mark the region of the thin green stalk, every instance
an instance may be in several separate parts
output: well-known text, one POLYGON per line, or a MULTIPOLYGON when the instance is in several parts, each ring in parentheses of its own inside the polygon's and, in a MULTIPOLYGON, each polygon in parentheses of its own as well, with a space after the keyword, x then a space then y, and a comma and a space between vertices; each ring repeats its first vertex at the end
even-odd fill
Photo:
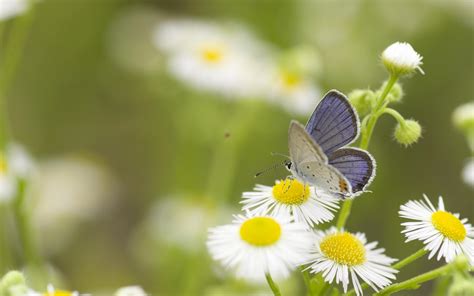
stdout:
POLYGON ((350 214, 353 201, 353 199, 349 199, 344 202, 339 215, 338 218, 337 223, 336 225, 338 229, 342 229, 344 227, 347 220, 350 214))
MULTIPOLYGON (((404 259, 393 265, 392 268, 399 270, 400 270, 407 265, 425 255, 428 252, 423 248, 410 255, 404 259)), ((350 296, 355 294, 355 291, 356 290, 352 289, 345 294, 346 296, 350 296)), ((363 290, 369 287, 369 285, 365 283, 364 282, 361 286, 362 290, 363 290)))
MULTIPOLYGON (((385 100, 387 96, 391 89, 398 79, 398 76, 391 75, 381 95, 376 101, 375 106, 369 115, 363 121, 364 125, 362 125, 361 140, 359 146, 362 149, 367 150, 371 139, 374 128, 378 119, 381 114, 380 110, 384 109, 385 100)), ((336 225, 338 229, 342 229, 345 225, 349 216, 350 216, 353 200, 349 199, 343 203, 336 225)))
POLYGON ((416 260, 425 255, 428 251, 422 248, 416 252, 402 260, 392 266, 393 268, 399 270, 405 266, 416 260))
POLYGON ((377 296, 385 295, 389 295, 399 291, 413 289, 417 289, 420 284, 434 279, 447 274, 451 272, 453 268, 453 263, 450 263, 438 268, 433 270, 414 277, 408 280, 390 285, 374 295, 379 295, 377 296))
POLYGON ((9 32, 8 37, 4 51, 4 55, 2 59, 2 72, 0 76, 0 96, 5 95, 7 88, 10 84, 14 76, 21 58, 27 36, 33 20, 34 12, 34 5, 31 5, 28 11, 23 15, 15 18, 11 32, 9 32))
POLYGON ((265 276, 268 284, 274 295, 275 296, 280 296, 282 295, 278 287, 274 281, 269 273, 266 273, 265 276))
POLYGON ((27 264, 40 269, 43 265, 43 263, 36 246, 34 237, 30 222, 28 213, 26 211, 24 203, 25 201, 25 197, 26 181, 20 180, 17 187, 18 189, 17 196, 15 197, 13 205, 15 218, 18 230, 19 238, 21 243, 24 259, 27 264))
POLYGON ((397 111, 391 108, 384 108, 382 112, 382 114, 388 114, 395 118, 399 124, 403 125, 407 124, 405 122, 405 120, 401 114, 397 111))
POLYGON ((385 100, 387 96, 391 89, 398 79, 398 76, 391 75, 381 95, 376 101, 375 107, 372 111, 366 127, 361 134, 361 141, 359 147, 362 149, 367 150, 377 121, 380 115, 379 112, 382 108, 384 106, 385 100))
POLYGON ((318 294, 318 287, 314 285, 314 284, 310 275, 309 270, 303 270, 303 267, 301 271, 303 278, 304 282, 307 289, 308 295, 313 296, 319 295, 318 294))

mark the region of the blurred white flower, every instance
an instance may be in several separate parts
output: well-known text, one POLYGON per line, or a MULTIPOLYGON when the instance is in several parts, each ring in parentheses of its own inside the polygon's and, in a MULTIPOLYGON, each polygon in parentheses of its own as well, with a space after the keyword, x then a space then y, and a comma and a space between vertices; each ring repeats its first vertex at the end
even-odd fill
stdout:
POLYGON ((264 282, 267 273, 275 279, 284 279, 288 277, 291 271, 308 260, 314 237, 312 232, 308 231, 303 224, 293 222, 291 217, 282 213, 278 215, 268 215, 259 216, 248 213, 244 215, 237 215, 231 224, 216 227, 209 229, 209 237, 207 243, 208 248, 214 260, 218 261, 225 267, 234 271, 237 277, 254 282, 264 282))
POLYGON ((17 184, 18 180, 29 178, 35 170, 35 166, 31 157, 21 145, 14 143, 7 144, 6 152, 6 156, 0 155, 0 203, 10 201, 16 193, 17 184))
POLYGON ((44 161, 39 165, 38 172, 32 180, 30 192, 33 198, 32 209, 32 220, 37 233, 42 233, 40 244, 44 244, 45 251, 53 253, 61 248, 75 233, 79 224, 90 220, 104 213, 104 208, 109 205, 116 192, 116 181, 108 169, 98 162, 79 156, 68 156, 44 161), (55 236, 54 240, 46 239, 51 236, 55 236))
POLYGON ((272 74, 269 75, 271 80, 268 87, 269 92, 269 101, 282 106, 289 111, 301 115, 306 115, 313 111, 319 101, 321 96, 321 93, 319 89, 313 81, 297 72, 296 72, 279 68, 272 71, 272 74))
POLYGON ((404 75, 412 73, 417 70, 424 75, 424 73, 420 66, 422 65, 422 56, 416 52, 410 44, 405 42, 397 42, 392 44, 383 51, 382 56, 382 61, 389 72, 395 75, 404 75))
POLYGON ((126 286, 128 287, 123 287, 119 289, 115 292, 115 296, 146 296, 147 294, 143 289, 142 287, 138 286, 126 286))
POLYGON ((203 202, 199 198, 195 198, 177 195, 162 198, 153 204, 150 211, 144 221, 141 230, 142 239, 150 238, 153 244, 175 247, 190 253, 201 251, 204 246, 207 234, 207 229, 211 226, 224 221, 231 213, 230 209, 203 202), (170 231, 170 225, 173 225, 173 231, 170 231))
POLYGON ((268 49, 259 42, 242 27, 231 24, 221 24, 192 20, 170 20, 159 23, 153 36, 154 43, 161 50, 168 55, 169 70, 175 77, 196 88, 220 93, 230 98, 241 97, 254 98, 260 96, 265 84, 266 62, 269 55, 268 49))
POLYGON ((59 290, 54 288, 53 284, 48 284, 46 292, 38 292, 31 290, 27 293, 26 294, 25 296, 76 296, 85 295, 80 293, 76 291, 59 290))
POLYGON ((474 188, 474 158, 472 158, 468 160, 463 169, 462 174, 462 178, 465 183, 473 188, 474 188))
POLYGON ((11 18, 23 13, 27 10, 28 6, 28 0, 0 0, 0 21, 11 18))
POLYGON ((162 57, 156 54, 156 49, 149 36, 152 34, 153 27, 160 17, 159 13, 147 6, 136 6, 132 8, 128 7, 115 18, 112 22, 109 29, 107 41, 107 46, 108 52, 113 61, 125 70, 138 74, 153 74, 158 70, 162 62, 162 57))

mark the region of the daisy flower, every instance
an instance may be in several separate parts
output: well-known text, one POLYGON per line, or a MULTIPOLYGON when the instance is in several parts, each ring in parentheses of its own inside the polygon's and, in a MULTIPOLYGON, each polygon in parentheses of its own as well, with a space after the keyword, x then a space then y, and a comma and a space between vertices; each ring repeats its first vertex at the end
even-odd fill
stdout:
POLYGON ((269 99, 272 102, 280 105, 291 112, 301 115, 306 115, 316 106, 321 95, 320 89, 313 83, 310 78, 298 72, 285 69, 276 69, 270 75, 271 83, 268 89, 270 90, 269 99))
POLYGON ((16 16, 23 13, 27 10, 28 5, 27 0, 1 0, 0 5, 0 21, 8 19, 16 16))
POLYGON ((464 254, 468 259, 471 265, 474 265, 474 229, 471 225, 467 223, 467 219, 460 219, 458 214, 453 214, 445 210, 443 199, 439 196, 438 209, 435 208, 426 195, 423 196, 425 200, 409 201, 400 207, 400 217, 416 221, 405 222, 401 225, 406 227, 402 232, 407 237, 406 241, 419 240, 423 241, 426 250, 430 251, 429 260, 438 252, 437 261, 443 256, 447 262, 452 262, 457 255, 464 254))
POLYGON ((157 26, 153 38, 154 44, 168 56, 168 64, 169 72, 177 78, 195 88, 210 91, 214 91, 225 95, 230 98, 235 97, 252 97, 260 94, 264 86, 264 77, 263 73, 268 55, 263 46, 243 28, 239 26, 192 20, 169 20, 161 23, 157 26))
POLYGON ((417 70, 424 75, 424 73, 420 66, 422 65, 422 56, 414 50, 412 46, 408 43, 404 42, 397 42, 392 44, 383 51, 381 58, 383 63, 389 72, 395 75, 404 75, 412 73, 417 70))
POLYGON ((344 292, 347 292, 348 286, 351 280, 357 295, 363 294, 359 278, 364 281, 376 291, 390 284, 395 277, 396 270, 389 265, 397 260, 383 255, 384 249, 376 249, 377 242, 368 243, 364 234, 360 233, 353 234, 343 230, 339 231, 335 227, 331 227, 328 231, 316 231, 316 247, 312 254, 309 268, 312 273, 321 273, 326 282, 332 283, 335 279, 336 283, 342 282, 344 292))
POLYGON ((282 279, 287 278, 292 270, 308 259, 308 254, 314 238, 313 234, 305 229, 304 225, 291 222, 291 217, 284 215, 265 215, 259 216, 248 213, 244 215, 236 215, 232 224, 210 228, 207 246, 214 260, 220 261, 222 265, 235 271, 237 277, 256 282, 264 282, 266 273, 274 279, 282 279))
POLYGON ((256 185, 253 192, 244 192, 242 204, 244 204, 243 210, 250 211, 250 213, 263 215, 271 213, 278 215, 282 213, 288 215, 292 215, 294 222, 299 222, 310 228, 317 224, 330 221, 335 217, 332 212, 338 209, 338 200, 330 195, 311 186, 306 185, 295 179, 288 178, 282 181, 276 181, 274 186, 256 185))
POLYGON ((79 292, 75 291, 58 290, 54 288, 55 287, 51 284, 50 283, 47 287, 47 291, 43 293, 34 291, 30 291, 25 295, 28 296, 76 296, 85 295, 83 294, 79 294, 79 292))

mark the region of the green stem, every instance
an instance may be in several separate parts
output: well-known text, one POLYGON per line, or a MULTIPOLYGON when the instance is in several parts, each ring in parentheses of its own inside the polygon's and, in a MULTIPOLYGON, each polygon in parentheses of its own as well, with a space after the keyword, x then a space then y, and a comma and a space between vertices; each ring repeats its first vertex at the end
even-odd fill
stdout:
POLYGON ((392 266, 393 268, 399 270, 407 265, 425 255, 428 251, 422 248, 416 252, 402 260, 392 266))
MULTIPOLYGON (((402 260, 392 266, 392 268, 399 270, 400 270, 407 265, 412 262, 418 259, 427 253, 427 251, 423 248, 402 260)), ((355 294, 355 290, 353 289, 344 294, 347 296, 350 296, 355 294)), ((369 287, 369 285, 365 283, 361 285, 362 290, 363 290, 369 287)))
POLYGON ((405 120, 401 114, 397 111, 391 108, 384 108, 382 112, 384 114, 388 114, 395 118, 399 124, 404 125, 405 123, 406 125, 405 120))
POLYGON ((386 98, 391 89, 398 79, 398 76, 391 75, 385 87, 380 96, 376 101, 375 107, 372 111, 366 127, 361 134, 361 141, 359 147, 362 149, 367 150, 377 121, 380 115, 379 111, 381 110, 385 103, 386 98))
POLYGON ((37 250, 29 217, 24 205, 25 199, 26 180, 19 180, 18 182, 17 189, 18 191, 13 203, 14 211, 15 218, 18 230, 19 237, 21 244, 25 262, 29 265, 34 267, 41 268, 43 264, 40 256, 37 250))
POLYGON ((269 273, 266 273, 265 276, 268 284, 274 295, 275 296, 280 296, 282 295, 278 287, 274 281, 269 273))
MULTIPOLYGON (((398 79, 398 76, 391 75, 385 87, 380 96, 376 101, 375 106, 369 115, 363 121, 364 125, 362 125, 363 130, 361 132, 361 140, 359 146, 361 149, 366 150, 368 149, 374 128, 378 119, 381 114, 381 110, 383 110, 385 105, 385 100, 387 96, 391 89, 398 79)), ((345 225, 349 216, 350 216, 353 200, 349 199, 343 203, 336 225, 338 229, 342 229, 345 225)))
POLYGON ((374 295, 389 295, 396 292, 404 290, 413 289, 417 289, 421 283, 427 282, 436 278, 450 273, 453 268, 453 264, 451 263, 443 266, 439 268, 433 270, 414 277, 408 280, 390 285, 374 295))
POLYGON ((353 199, 349 199, 344 202, 339 215, 338 218, 337 223, 336 225, 338 229, 342 229, 344 227, 347 220, 351 212, 352 202, 353 204, 353 199))
POLYGON ((13 27, 9 33, 4 52, 2 68, 2 72, 0 76, 0 96, 5 95, 7 88, 10 84, 15 74, 15 72, 20 61, 29 29, 32 23, 34 14, 34 5, 31 5, 28 11, 22 16, 15 18, 13 25, 13 27))
POLYGON ((301 271, 303 278, 304 282, 307 289, 308 295, 312 296, 317 295, 318 287, 317 287, 314 285, 310 275, 309 270, 303 270, 303 267, 301 271))

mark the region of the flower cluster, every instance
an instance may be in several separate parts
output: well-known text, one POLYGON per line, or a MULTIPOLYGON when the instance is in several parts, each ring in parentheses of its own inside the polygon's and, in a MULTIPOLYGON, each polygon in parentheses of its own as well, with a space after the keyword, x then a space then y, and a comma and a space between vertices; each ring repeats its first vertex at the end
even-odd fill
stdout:
POLYGON ((313 80, 321 68, 317 53, 310 48, 301 46, 282 53, 268 44, 259 40, 242 26, 234 23, 219 23, 185 19, 163 21, 156 26, 153 38, 154 44, 167 58, 168 71, 177 79, 197 89, 216 92, 229 99, 242 98, 255 99, 259 98, 283 106, 291 111, 305 115, 318 102, 314 101, 319 97, 319 88, 314 85, 313 80))
POLYGON ((345 292, 351 280, 358 294, 362 294, 359 278, 367 282, 376 290, 385 287, 394 279, 396 271, 388 266, 396 260, 382 254, 384 249, 375 249, 377 242, 367 243, 364 233, 353 234, 342 229, 332 228, 328 231, 314 230, 315 225, 331 221, 334 217, 333 212, 339 208, 337 199, 328 193, 303 183, 296 179, 277 180, 274 186, 257 185, 253 192, 244 192, 242 203, 245 214, 236 216, 233 224, 211 228, 208 243, 209 250, 213 258, 219 261, 226 267, 234 270, 238 277, 257 282, 264 281, 266 273, 276 280, 288 277, 291 271, 300 266, 307 266, 312 273, 322 273, 327 282, 342 283, 345 292))
MULTIPOLYGON (((406 283, 392 284, 400 268, 428 252, 430 259, 436 255, 438 260, 443 256, 448 264, 465 255, 467 263, 456 263, 459 269, 465 271, 467 265, 474 266, 474 228, 458 215, 445 210, 443 199, 439 198, 438 208, 434 207, 425 195, 425 201, 409 201, 400 207, 399 217, 413 221, 401 223, 405 228, 402 232, 408 241, 419 240, 425 244, 424 248, 413 255, 395 264, 399 260, 385 256, 383 248, 377 248, 378 242, 368 242, 364 233, 347 231, 344 227, 353 199, 344 202, 336 227, 320 228, 320 224, 334 220, 334 211, 339 210, 339 199, 330 192, 299 180, 298 176, 276 181, 273 186, 256 185, 253 192, 243 192, 241 202, 244 213, 236 216, 232 224, 210 228, 207 244, 211 256, 225 267, 232 270, 236 276, 254 282, 261 282, 266 279, 275 295, 280 294, 272 279, 284 279, 299 267, 304 274, 308 272, 329 284, 341 284, 344 293, 362 295, 365 288, 369 287, 382 293, 402 290, 406 283), (354 290, 348 292, 350 284, 354 290)), ((395 43, 387 48, 382 55, 382 60, 390 74, 390 79, 377 91, 357 90, 350 93, 350 100, 363 118, 360 147, 367 149, 372 131, 378 118, 383 114, 391 114, 398 122, 394 136, 399 143, 407 146, 416 142, 421 137, 421 126, 414 120, 406 120, 395 110, 387 107, 388 103, 400 102, 404 92, 397 82, 399 77, 412 73, 420 68, 422 58, 408 43, 395 43)), ((308 293, 313 296, 311 280, 307 279, 308 293)), ((439 274, 445 272, 441 268, 439 274)))

